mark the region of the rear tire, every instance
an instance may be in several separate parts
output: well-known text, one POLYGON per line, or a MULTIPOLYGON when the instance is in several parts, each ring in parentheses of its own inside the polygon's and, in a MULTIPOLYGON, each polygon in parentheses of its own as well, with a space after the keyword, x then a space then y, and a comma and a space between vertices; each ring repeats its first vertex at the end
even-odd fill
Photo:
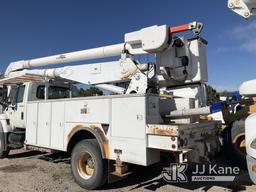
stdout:
POLYGON ((3 128, 0 122, 0 159, 7 157, 9 153, 9 151, 10 150, 6 149, 5 142, 5 136, 3 130, 3 128))
POLYGON ((72 152, 71 159, 71 167, 73 176, 75 180, 81 187, 86 189, 91 190, 98 188, 104 184, 106 184, 105 183, 107 179, 107 164, 106 160, 102 159, 101 151, 98 143, 96 139, 86 139, 88 140, 83 140, 78 143, 74 148, 72 152))
POLYGON ((243 119, 233 122, 227 129, 227 136, 226 151, 230 160, 232 164, 236 165, 242 168, 246 168, 246 159, 245 140, 245 124, 244 126, 245 120, 243 119))

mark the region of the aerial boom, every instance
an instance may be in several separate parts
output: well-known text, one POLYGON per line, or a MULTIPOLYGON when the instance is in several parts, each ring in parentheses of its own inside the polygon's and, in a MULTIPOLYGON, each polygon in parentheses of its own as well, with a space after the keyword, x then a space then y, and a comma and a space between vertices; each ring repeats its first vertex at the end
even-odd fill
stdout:
POLYGON ((61 64, 70 62, 74 62, 83 60, 87 60, 101 58, 111 57, 121 55, 122 51, 125 47, 124 43, 120 43, 122 44, 119 44, 107 46, 96 48, 79 51, 61 54, 45 57, 28 60, 23 60, 10 63, 4 75, 8 75, 10 72, 37 67, 50 65, 57 64, 61 64))
POLYGON ((23 60, 10 63, 5 73, 6 77, 12 72, 36 67, 73 62, 104 58, 119 56, 124 52, 134 55, 154 53, 161 51, 168 46, 168 43, 170 38, 170 34, 191 30, 197 35, 200 34, 203 24, 196 22, 191 22, 191 23, 175 27, 168 27, 165 25, 159 26, 155 26, 144 28, 138 31, 132 32, 125 34, 124 43, 117 44, 79 51, 61 54, 39 58, 28 60, 23 60))
POLYGON ((155 26, 144 28, 140 30, 124 34, 124 43, 117 44, 79 51, 50 56, 28 60, 23 60, 10 63, 5 73, 5 79, 0 80, 0 84, 11 84, 13 80, 17 84, 17 79, 21 79, 23 83, 31 79, 31 75, 35 77, 32 78, 37 80, 39 75, 43 80, 62 79, 75 83, 80 83, 103 87, 118 93, 144 93, 149 91, 156 92, 159 87, 163 87, 188 84, 193 83, 204 83, 208 81, 207 72, 205 46, 207 42, 198 36, 203 28, 203 24, 198 22, 193 22, 188 24, 172 27, 167 27, 167 25, 155 26), (112 57, 117 55, 121 58, 115 61, 96 63, 91 63, 76 65, 70 65, 65 67, 49 68, 50 65, 112 57), (142 64, 134 55, 155 54, 155 59, 156 63, 148 61, 142 64), (194 31, 194 38, 177 37, 175 34, 183 31, 194 31), (42 66, 48 66, 44 69, 32 69, 42 66), (125 89, 119 87, 120 83, 125 84, 125 89))

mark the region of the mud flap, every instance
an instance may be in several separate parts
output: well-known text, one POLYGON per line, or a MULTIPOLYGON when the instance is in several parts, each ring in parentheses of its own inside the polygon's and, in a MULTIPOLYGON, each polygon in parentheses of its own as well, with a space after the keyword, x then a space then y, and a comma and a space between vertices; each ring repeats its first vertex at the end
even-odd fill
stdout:
POLYGON ((3 131, 3 128, 0 122, 0 154, 1 154, 5 151, 7 150, 6 140, 7 134, 6 135, 3 131))

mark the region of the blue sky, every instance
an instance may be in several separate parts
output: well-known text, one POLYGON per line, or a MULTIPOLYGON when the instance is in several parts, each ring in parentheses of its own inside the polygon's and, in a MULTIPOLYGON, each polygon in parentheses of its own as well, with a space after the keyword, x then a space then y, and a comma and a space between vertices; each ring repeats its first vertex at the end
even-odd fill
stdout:
POLYGON ((173 26, 194 21, 198 21, 203 22, 205 26, 203 36, 209 43, 207 49, 208 63, 209 83, 219 90, 223 89, 236 90, 243 81, 256 78, 256 19, 246 21, 227 9, 227 0, 214 0, 209 1, 203 0, 133 0, 126 1, 118 0, 40 0, 1 0, 0 13, 0 71, 4 71, 7 65, 13 61, 32 58, 96 47, 111 44, 123 42, 124 33, 140 29, 148 26, 165 24, 173 26))

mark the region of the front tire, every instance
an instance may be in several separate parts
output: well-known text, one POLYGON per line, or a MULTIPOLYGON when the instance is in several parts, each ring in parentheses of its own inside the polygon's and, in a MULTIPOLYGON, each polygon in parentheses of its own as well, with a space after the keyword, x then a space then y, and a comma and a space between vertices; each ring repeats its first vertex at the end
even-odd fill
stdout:
POLYGON ((3 128, 0 122, 0 159, 7 157, 9 153, 9 151, 7 148, 6 150, 5 137, 3 130, 3 128))
POLYGON ((88 140, 83 140, 78 143, 74 148, 72 152, 71 159, 71 167, 73 176, 76 182, 83 188, 90 190, 98 188, 104 184, 106 182, 107 178, 107 165, 106 160, 102 159, 101 151, 98 143, 96 139, 90 139, 88 140))

